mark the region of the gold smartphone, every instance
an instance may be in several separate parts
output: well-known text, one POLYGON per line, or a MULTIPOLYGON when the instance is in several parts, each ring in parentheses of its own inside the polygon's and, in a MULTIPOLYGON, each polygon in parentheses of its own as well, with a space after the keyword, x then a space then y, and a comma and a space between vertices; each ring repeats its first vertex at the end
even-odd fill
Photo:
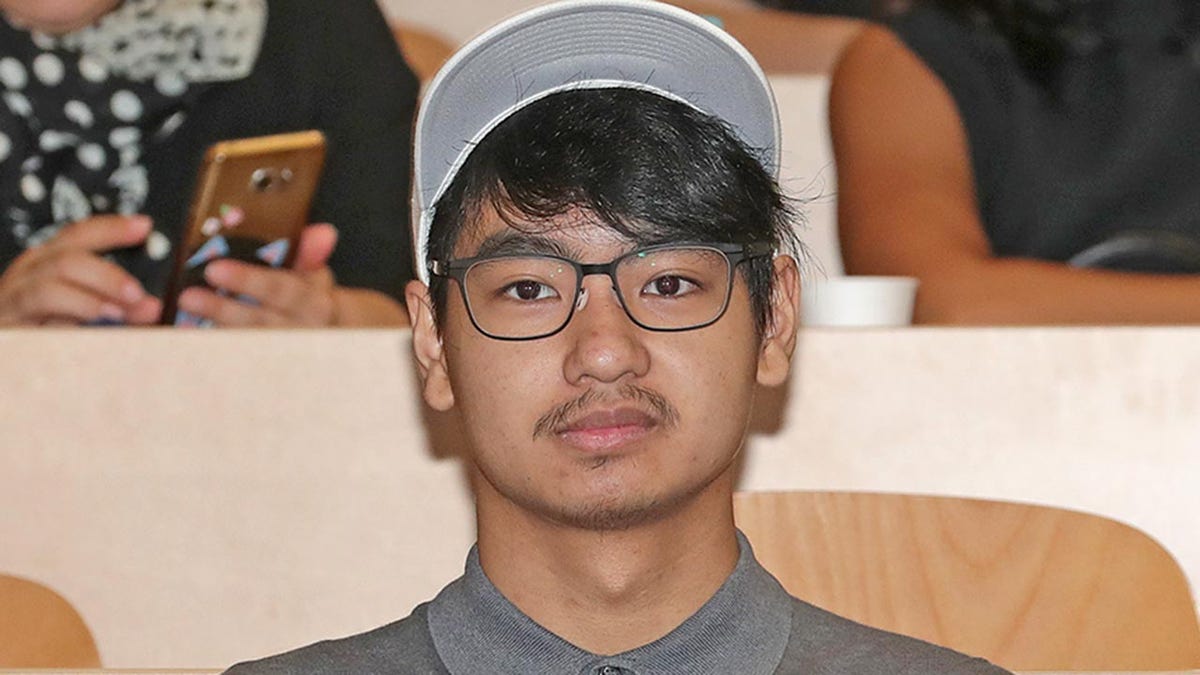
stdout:
POLYGON ((177 298, 188 286, 205 286, 204 269, 213 260, 231 258, 278 268, 290 267, 294 260, 300 234, 309 221, 309 212, 319 181, 325 154, 325 138, 319 131, 299 132, 218 142, 209 149, 202 163, 183 237, 176 249, 175 263, 164 300, 163 324, 207 327, 208 321, 177 310, 177 298))

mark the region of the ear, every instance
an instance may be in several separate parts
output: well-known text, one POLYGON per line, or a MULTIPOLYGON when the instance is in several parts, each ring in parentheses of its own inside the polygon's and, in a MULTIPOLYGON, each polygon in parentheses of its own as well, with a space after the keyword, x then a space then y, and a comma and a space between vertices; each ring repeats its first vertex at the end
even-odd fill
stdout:
POLYGON ((789 373, 791 360, 796 344, 796 336, 798 325, 800 294, 800 275, 795 259, 787 255, 780 255, 773 260, 774 286, 771 299, 772 320, 766 328, 759 354, 757 380, 761 384, 767 386, 778 386, 786 381, 789 373))
POLYGON ((448 374, 442 340, 438 332, 428 288, 424 283, 415 280, 409 282, 405 291, 407 307, 412 331, 413 349, 423 386, 422 393, 427 404, 439 411, 449 410, 454 405, 454 398, 448 374))

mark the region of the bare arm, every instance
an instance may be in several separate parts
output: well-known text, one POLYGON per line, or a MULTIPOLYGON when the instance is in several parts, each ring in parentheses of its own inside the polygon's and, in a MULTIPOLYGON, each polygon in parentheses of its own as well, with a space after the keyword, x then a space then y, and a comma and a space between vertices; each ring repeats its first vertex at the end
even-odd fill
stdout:
POLYGON ((830 124, 838 171, 838 228, 847 273, 911 275, 921 279, 915 318, 920 323, 983 324, 1133 323, 1200 323, 1200 279, 1189 276, 1159 276, 1076 269, 1061 263, 993 256, 978 210, 967 140, 957 108, 940 80, 887 29, 870 26, 848 46, 834 72, 830 98, 830 124))

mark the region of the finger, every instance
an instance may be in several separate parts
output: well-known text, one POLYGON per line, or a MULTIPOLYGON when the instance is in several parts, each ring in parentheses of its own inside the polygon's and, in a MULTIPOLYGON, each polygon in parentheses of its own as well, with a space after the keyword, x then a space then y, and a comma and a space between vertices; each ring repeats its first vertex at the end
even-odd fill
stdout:
POLYGON ((52 283, 46 283, 31 287, 25 292, 19 293, 15 303, 26 322, 41 323, 66 320, 75 323, 83 323, 101 320, 124 321, 127 313, 123 307, 85 289, 60 280, 56 280, 52 283))
POLYGON ((310 225, 302 232, 298 247, 297 254, 293 268, 302 272, 314 271, 325 266, 328 260, 336 246, 338 238, 338 231, 333 225, 326 223, 310 225))
POLYGON ((291 270, 273 269, 232 260, 222 260, 210 264, 205 271, 205 278, 212 285, 234 295, 252 297, 262 306, 288 317, 289 323, 304 325, 325 325, 332 321, 333 305, 331 291, 333 274, 323 267, 320 271, 304 274, 291 270))
POLYGON ((69 250, 47 257, 38 267, 37 273, 62 279, 103 297, 112 302, 127 306, 140 302, 148 295, 139 281, 120 266, 84 250, 69 250))
POLYGON ((152 219, 143 215, 128 216, 114 215, 103 215, 76 222, 65 227, 54 237, 48 245, 57 247, 80 248, 92 251, 102 251, 130 246, 140 243, 146 239, 152 227, 152 219))
POLYGON ((222 327, 262 327, 266 326, 277 327, 287 325, 281 314, 267 307, 253 305, 230 297, 225 297, 205 288, 193 287, 184 291, 179 297, 178 306, 184 311, 202 318, 209 319, 222 327))
POLYGON ((161 319, 163 307, 160 299, 151 295, 147 295, 140 301, 126 308, 126 314, 125 323, 132 325, 153 325, 158 323, 161 319))

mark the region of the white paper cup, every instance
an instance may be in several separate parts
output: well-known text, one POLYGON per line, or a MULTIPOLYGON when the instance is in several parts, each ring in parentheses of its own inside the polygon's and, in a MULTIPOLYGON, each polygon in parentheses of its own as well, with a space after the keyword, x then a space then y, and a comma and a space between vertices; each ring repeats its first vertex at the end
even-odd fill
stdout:
POLYGON ((918 284, 917 278, 893 276, 845 276, 809 281, 802 289, 802 324, 808 326, 847 327, 873 327, 906 326, 912 323, 914 301, 918 284))

